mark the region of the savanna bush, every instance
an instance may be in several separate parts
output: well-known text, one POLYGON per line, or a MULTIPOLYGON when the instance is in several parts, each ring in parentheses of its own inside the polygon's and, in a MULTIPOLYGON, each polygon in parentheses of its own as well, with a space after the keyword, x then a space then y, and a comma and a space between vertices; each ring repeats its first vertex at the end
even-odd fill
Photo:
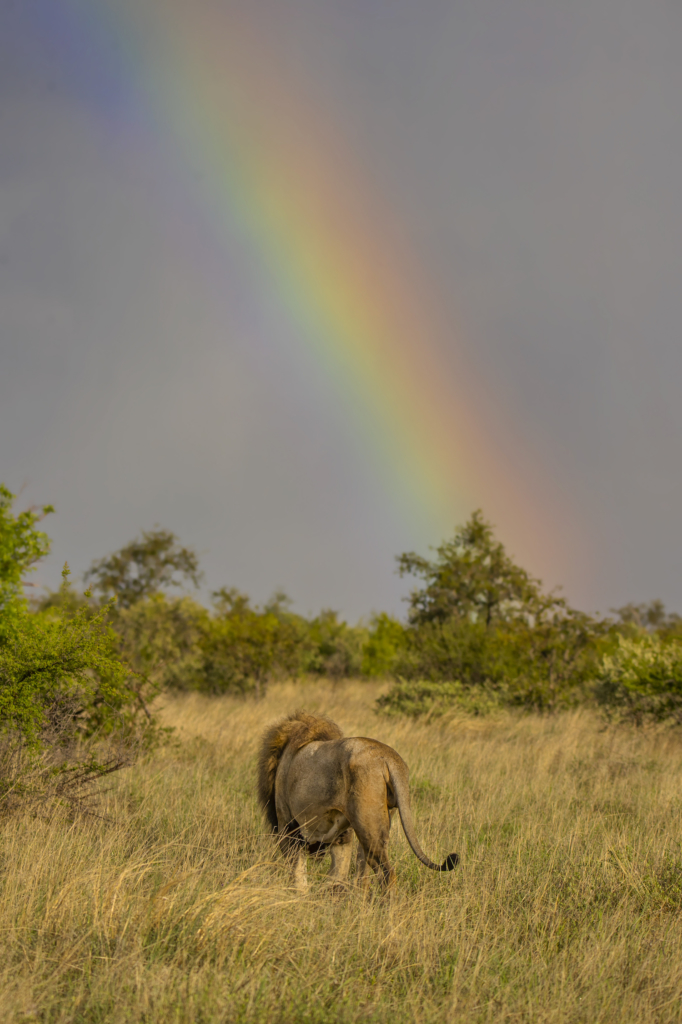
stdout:
POLYGON ((363 648, 368 636, 368 631, 361 626, 352 627, 338 617, 338 613, 332 610, 325 609, 305 624, 306 641, 302 665, 305 672, 316 675, 325 676, 335 680, 359 676, 362 670, 363 648))
POLYGON ((488 685, 467 686, 458 681, 414 679, 410 680, 398 678, 392 685, 388 693, 380 696, 376 702, 378 708, 390 714, 396 714, 418 717, 436 718, 455 708, 468 715, 485 715, 499 711, 509 703, 508 693, 504 687, 494 688, 488 685))
POLYGON ((408 626, 392 667, 398 680, 383 700, 384 708, 409 708, 412 714, 464 701, 482 707, 489 701, 546 710, 572 706, 589 696, 589 686, 599 654, 598 639, 611 628, 609 623, 598 621, 576 610, 555 593, 544 593, 540 583, 512 561, 479 511, 474 513, 468 522, 457 530, 453 539, 440 545, 433 561, 414 554, 404 554, 398 558, 400 574, 420 577, 423 585, 412 590, 408 626), (409 682, 413 681, 413 692, 408 701, 409 682))
POLYGON ((300 670, 305 646, 304 620, 290 612, 285 594, 277 594, 264 608, 252 607, 248 597, 235 590, 224 589, 215 593, 215 613, 205 620, 199 645, 202 661, 197 680, 197 688, 213 693, 230 692, 262 694, 271 679, 286 675, 295 675, 300 670))
POLYGON ((0 487, 0 809, 29 796, 44 795, 47 789, 59 795, 68 792, 80 796, 88 782, 128 762, 120 746, 135 734, 140 703, 130 669, 117 653, 117 639, 108 621, 110 607, 92 608, 87 596, 80 601, 71 598, 66 565, 59 597, 42 610, 31 611, 23 593, 24 577, 49 550, 49 538, 36 526, 51 507, 14 514, 12 492, 0 487), (115 736, 118 753, 111 752, 115 736))
POLYGON ((395 675, 399 661, 407 645, 407 631, 405 626, 397 619, 385 613, 374 613, 371 618, 363 643, 360 669, 363 676, 369 678, 395 675))
POLYGON ((134 732, 145 718, 149 737, 154 732, 152 701, 163 690, 197 690, 212 694, 262 695, 272 680, 310 676, 393 679, 379 704, 386 712, 437 715, 454 705, 479 715, 506 705, 551 711, 597 701, 613 719, 682 721, 682 629, 679 616, 666 614, 661 601, 617 609, 620 621, 594 618, 576 610, 514 562, 479 511, 437 548, 432 560, 409 552, 398 557, 399 572, 420 581, 410 594, 407 623, 381 612, 354 627, 329 608, 310 618, 295 613, 287 596, 279 591, 261 607, 235 588, 215 591, 211 609, 186 594, 172 597, 170 589, 199 584, 202 576, 196 554, 169 531, 156 527, 94 564, 86 575, 96 596, 78 594, 67 585, 35 602, 32 617, 21 592, 24 575, 49 548, 49 539, 37 526, 50 507, 13 515, 11 493, 0 488, 0 650, 6 687, 0 706, 0 726, 19 734, 27 747, 52 731, 45 708, 60 708, 61 721, 80 738, 124 728, 134 732))
POLYGON ((209 615, 206 609, 189 596, 172 597, 162 593, 155 593, 125 607, 110 606, 109 621, 117 640, 117 649, 121 657, 132 669, 138 699, 148 705, 161 690, 168 688, 192 689, 201 677, 204 666, 202 642, 208 628, 209 615))
POLYGON ((614 647, 603 655, 597 669, 595 692, 598 701, 610 717, 627 720, 640 724, 649 721, 671 720, 682 724, 682 644, 655 634, 640 633, 634 636, 617 636, 614 647))

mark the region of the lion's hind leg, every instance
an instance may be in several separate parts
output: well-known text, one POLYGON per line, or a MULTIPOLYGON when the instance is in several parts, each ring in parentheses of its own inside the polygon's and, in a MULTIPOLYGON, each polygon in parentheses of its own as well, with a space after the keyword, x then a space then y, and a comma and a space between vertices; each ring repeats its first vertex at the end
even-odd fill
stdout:
POLYGON ((361 867, 361 849, 363 863, 357 879, 359 884, 364 888, 368 886, 370 878, 370 868, 378 875, 383 886, 387 889, 392 888, 396 880, 395 871, 389 862, 387 848, 387 837, 385 843, 370 844, 368 849, 360 836, 359 836, 360 846, 358 853, 358 867, 361 867))
POLYGON ((361 842, 358 842, 356 871, 355 878, 355 884, 365 892, 368 888, 371 877, 371 870, 368 863, 364 848, 361 842))
POLYGON ((386 811, 385 820, 378 822, 372 822, 369 828, 359 824, 354 825, 359 842, 356 881, 363 889, 368 887, 370 879, 370 868, 378 875, 383 885, 387 889, 394 885, 396 876, 388 858, 388 844, 390 824, 390 817, 386 811))
POLYGON ((395 884, 395 872, 388 859, 388 846, 392 815, 386 801, 386 784, 382 777, 372 777, 368 778, 361 780, 361 785, 356 788, 355 799, 347 812, 353 828, 359 840, 357 883, 366 889, 370 880, 369 869, 371 868, 379 877, 386 890, 395 884))

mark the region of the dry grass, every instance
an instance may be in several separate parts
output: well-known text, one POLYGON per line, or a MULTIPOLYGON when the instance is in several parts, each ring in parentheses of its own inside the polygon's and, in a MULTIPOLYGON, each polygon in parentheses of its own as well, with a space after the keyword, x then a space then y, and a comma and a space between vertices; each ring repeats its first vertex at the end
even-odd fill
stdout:
POLYGON ((168 703, 163 716, 178 728, 178 742, 117 778, 102 807, 114 822, 15 815, 2 822, 0 1020, 29 1022, 323 1022, 388 1021, 678 1022, 682 1017, 682 889, 680 838, 682 740, 675 731, 603 730, 590 714, 463 719, 420 724, 377 716, 370 707, 379 689, 368 684, 279 686, 261 703, 188 697, 168 703), (397 826, 390 842, 399 885, 393 897, 350 895, 333 901, 321 881, 327 862, 314 863, 311 895, 296 896, 264 830, 254 799, 253 768, 257 737, 268 720, 297 706, 329 712, 349 734, 372 735, 396 747, 411 767, 413 802, 423 847, 436 860, 457 848, 463 863, 451 875, 432 874, 417 863, 397 826))

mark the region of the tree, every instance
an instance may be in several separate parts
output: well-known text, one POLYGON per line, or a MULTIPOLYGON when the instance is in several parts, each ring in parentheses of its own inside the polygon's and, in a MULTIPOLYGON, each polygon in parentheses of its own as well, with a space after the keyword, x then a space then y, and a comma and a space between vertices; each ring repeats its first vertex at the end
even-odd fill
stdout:
POLYGON ((174 533, 160 528, 149 531, 144 531, 140 537, 106 558, 94 562, 85 575, 86 581, 90 581, 92 589, 104 599, 115 597, 119 608, 129 608, 138 601, 158 592, 167 587, 181 587, 187 580, 197 587, 202 577, 198 567, 198 558, 194 551, 181 545, 174 533))
POLYGON ((664 635, 679 634, 682 628, 682 620, 677 613, 667 613, 664 604, 661 600, 657 599, 647 603, 636 604, 629 603, 620 608, 609 609, 617 615, 621 625, 631 627, 637 630, 646 630, 664 635))
POLYGON ((22 588, 25 574, 33 569, 36 563, 49 552, 50 544, 49 536, 35 527, 46 515, 55 511, 49 504, 39 509, 31 508, 16 515, 11 511, 15 497, 4 485, 0 484, 0 643, 11 625, 26 606, 22 588))
POLYGON ((457 530, 453 539, 442 544, 436 549, 437 559, 432 561, 413 553, 402 554, 398 558, 399 574, 421 577, 426 585, 421 589, 415 589, 410 596, 410 622, 416 625, 432 622, 444 622, 453 617, 483 623, 489 628, 494 621, 506 621, 534 616, 540 601, 540 582, 512 562, 501 543, 494 540, 492 527, 477 509, 465 525, 457 530))
MULTIPOLYGON (((411 593, 409 623, 402 649, 397 652, 392 672, 407 683, 458 684, 442 694, 452 700, 458 686, 485 688, 507 703, 550 709, 575 702, 584 692, 597 657, 596 641, 610 626, 573 609, 557 593, 543 593, 540 582, 512 561, 479 510, 456 532, 454 538, 438 547, 433 561, 411 553, 398 557, 400 573, 419 576, 425 585, 411 593)), ((396 700, 404 701, 405 693, 399 687, 395 692, 396 700)), ((423 691, 432 702, 434 691, 427 687, 423 691)), ((391 691, 384 702, 388 707, 395 696, 391 691)), ((420 702, 410 698, 413 709, 420 702)))

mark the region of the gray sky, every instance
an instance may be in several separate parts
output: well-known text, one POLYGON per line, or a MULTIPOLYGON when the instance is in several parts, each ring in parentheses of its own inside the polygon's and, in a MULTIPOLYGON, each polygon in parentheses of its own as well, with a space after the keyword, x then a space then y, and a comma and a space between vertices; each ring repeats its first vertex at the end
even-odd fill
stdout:
MULTIPOLYGON (((576 551, 556 532, 557 559, 521 546, 503 506, 488 511, 513 554, 587 611, 658 597, 682 611, 682 550, 677 541, 682 499, 682 341, 682 123, 682 11, 673 1, 589 0, 550 4, 543 0, 251 0, 248 8, 254 40, 261 36, 352 152, 355 165, 399 216, 401 235, 459 329, 457 338, 483 387, 499 398, 500 417, 535 463, 538 492, 526 501, 542 505, 544 485, 564 498, 568 516, 580 519, 586 545, 576 551)), ((0 478, 27 503, 54 503, 54 553, 35 579, 53 584, 65 558, 76 572, 158 522, 200 551, 209 587, 237 585, 261 600, 283 585, 303 612, 330 606, 353 618, 378 608, 399 612, 406 587, 394 574, 394 555, 440 541, 404 514, 364 456, 320 366, 300 358, 293 325, 282 319, 258 263, 239 241, 212 253, 199 215, 183 197, 182 178, 164 172, 163 140, 134 122, 135 93, 115 41, 80 24, 75 3, 0 0, 0 478)), ((220 0, 194 0, 198 11, 220 0)))

